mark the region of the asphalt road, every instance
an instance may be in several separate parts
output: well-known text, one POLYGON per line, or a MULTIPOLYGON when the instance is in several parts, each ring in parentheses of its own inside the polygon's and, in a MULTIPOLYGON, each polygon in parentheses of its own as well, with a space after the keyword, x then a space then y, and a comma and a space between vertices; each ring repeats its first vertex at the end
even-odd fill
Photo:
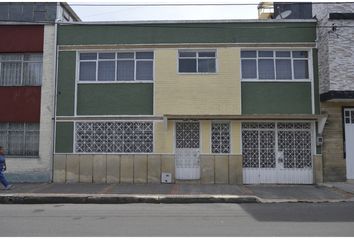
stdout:
POLYGON ((0 205, 0 236, 130 236, 354 236, 354 202, 349 203, 331 203, 311 204, 307 203, 257 204, 127 204, 105 205, 86 204, 44 205, 0 205))

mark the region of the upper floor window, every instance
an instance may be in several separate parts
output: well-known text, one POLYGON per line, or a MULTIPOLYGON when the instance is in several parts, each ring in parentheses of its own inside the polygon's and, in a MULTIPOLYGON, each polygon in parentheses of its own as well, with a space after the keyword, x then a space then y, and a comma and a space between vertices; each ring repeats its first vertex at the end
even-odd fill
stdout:
POLYGON ((79 78, 80 81, 153 81, 153 60, 154 56, 153 52, 145 52, 116 52, 94 53, 80 53, 79 78))
POLYGON ((196 51, 184 50, 180 50, 178 54, 179 54, 178 65, 179 70, 177 71, 180 73, 215 73, 216 71, 216 50, 210 51, 211 50, 196 51))
POLYGON ((241 63, 242 79, 245 80, 309 80, 309 55, 308 51, 287 51, 283 50, 275 51, 270 51, 266 50, 254 51, 244 50, 246 51, 241 51, 241 63))
POLYGON ((33 53, 29 54, 24 54, 12 53, 10 54, 0 54, 0 86, 40 86, 42 81, 42 54, 33 53))

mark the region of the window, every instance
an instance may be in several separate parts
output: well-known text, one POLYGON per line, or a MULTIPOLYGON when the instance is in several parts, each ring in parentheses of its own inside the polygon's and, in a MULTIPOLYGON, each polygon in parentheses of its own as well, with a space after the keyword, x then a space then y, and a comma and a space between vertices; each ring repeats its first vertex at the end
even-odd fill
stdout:
POLYGON ((211 139, 212 145, 212 153, 230 153, 230 124, 228 123, 219 123, 216 122, 212 123, 212 135, 211 139))
POLYGON ((90 81, 94 82, 117 81, 153 81, 153 60, 154 56, 153 52, 107 52, 105 53, 80 53, 79 76, 79 81, 90 81))
POLYGON ((308 51, 288 51, 284 50, 274 51, 263 50, 257 51, 252 51, 246 50, 241 52, 241 63, 242 79, 245 80, 309 80, 309 68, 308 51))
POLYGON ((40 86, 42 81, 42 54, 0 54, 0 86, 40 86))
POLYGON ((77 152, 90 153, 88 152, 99 153, 146 153, 153 152, 153 122, 77 122, 75 125, 75 151, 77 152))
POLYGON ((216 71, 216 52, 214 51, 196 51, 182 50, 178 52, 179 56, 178 64, 179 68, 179 73, 215 73, 216 71))
POLYGON ((39 123, 0 123, 0 146, 4 147, 7 155, 20 156, 39 156, 39 123))

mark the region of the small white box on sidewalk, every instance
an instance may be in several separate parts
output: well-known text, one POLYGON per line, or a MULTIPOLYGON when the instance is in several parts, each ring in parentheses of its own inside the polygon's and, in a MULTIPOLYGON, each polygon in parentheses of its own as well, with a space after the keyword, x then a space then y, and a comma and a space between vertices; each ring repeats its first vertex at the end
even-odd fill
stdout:
POLYGON ((164 183, 171 183, 172 181, 172 173, 164 172, 162 172, 161 175, 161 182, 164 183))

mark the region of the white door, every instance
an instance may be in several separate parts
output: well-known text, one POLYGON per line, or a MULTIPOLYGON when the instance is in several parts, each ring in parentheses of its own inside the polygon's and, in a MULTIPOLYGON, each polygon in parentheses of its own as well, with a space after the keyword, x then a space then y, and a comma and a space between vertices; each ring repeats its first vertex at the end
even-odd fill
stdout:
POLYGON ((176 179, 182 179, 186 180, 199 179, 200 177, 200 164, 199 155, 200 135, 200 131, 199 122, 189 122, 176 122, 176 147, 175 151, 176 171, 176 179))
POLYGON ((345 131, 345 142, 346 162, 346 171, 347 179, 354 179, 354 108, 350 109, 345 109, 344 111, 345 131))
POLYGON ((279 122, 280 123, 264 122, 259 123, 253 122, 251 123, 242 123, 242 140, 243 164, 243 180, 245 184, 273 183, 290 184, 308 184, 313 183, 312 161, 311 140, 311 123, 301 123, 279 122))

